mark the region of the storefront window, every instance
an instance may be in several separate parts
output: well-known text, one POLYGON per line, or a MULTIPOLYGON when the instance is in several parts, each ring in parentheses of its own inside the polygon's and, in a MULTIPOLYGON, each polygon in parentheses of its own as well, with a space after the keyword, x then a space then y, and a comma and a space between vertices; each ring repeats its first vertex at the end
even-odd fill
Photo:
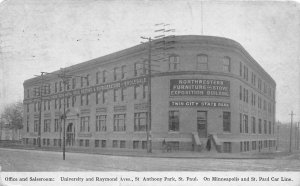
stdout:
POLYGON ((169 131, 179 131, 179 111, 169 111, 169 131))

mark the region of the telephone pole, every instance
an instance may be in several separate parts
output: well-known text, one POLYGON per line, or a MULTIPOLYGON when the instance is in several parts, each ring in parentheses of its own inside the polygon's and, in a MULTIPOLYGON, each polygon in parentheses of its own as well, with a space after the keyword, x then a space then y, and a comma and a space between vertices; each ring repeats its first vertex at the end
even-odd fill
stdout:
POLYGON ((291 120, 290 133, 290 139, 289 150, 290 154, 292 151, 291 146, 292 148, 292 131, 293 121, 293 117, 295 114, 294 115, 293 111, 290 112, 292 113, 288 115, 291 115, 291 120))
POLYGON ((39 120, 38 135, 38 147, 41 147, 41 131, 42 119, 41 121, 42 115, 42 103, 43 99, 42 94, 43 94, 42 92, 44 81, 44 76, 45 72, 41 72, 41 77, 40 75, 41 79, 40 90, 39 89, 40 95, 40 103, 38 109, 39 107, 39 120))

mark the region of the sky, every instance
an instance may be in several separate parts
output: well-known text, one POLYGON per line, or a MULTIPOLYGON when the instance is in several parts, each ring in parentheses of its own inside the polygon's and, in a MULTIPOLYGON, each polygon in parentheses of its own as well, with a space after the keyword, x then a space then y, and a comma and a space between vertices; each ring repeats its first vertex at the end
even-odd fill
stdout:
POLYGON ((276 1, 220 1, 180 0, 129 0, 125 1, 117 0, 112 1, 98 0, 4 0, 0 5, 0 36, 2 48, 1 58, 5 66, 5 75, 7 98, 3 101, 10 102, 23 99, 23 84, 24 80, 31 78, 43 71, 50 72, 69 66, 137 45, 141 42, 141 36, 154 36, 155 24, 160 23, 169 23, 174 30, 176 35, 207 35, 224 37, 232 39, 240 43, 250 54, 273 78, 277 82, 276 99, 276 120, 286 122, 290 121, 289 113, 293 110, 295 114, 294 121, 300 121, 300 14, 300 6, 298 2, 276 1))

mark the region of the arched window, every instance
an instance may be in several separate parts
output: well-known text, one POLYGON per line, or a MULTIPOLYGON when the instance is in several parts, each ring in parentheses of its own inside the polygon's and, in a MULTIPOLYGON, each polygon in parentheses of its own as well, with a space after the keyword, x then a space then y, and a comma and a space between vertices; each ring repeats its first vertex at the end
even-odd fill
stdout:
POLYGON ((180 60, 178 55, 173 55, 169 56, 169 70, 174 71, 178 70, 179 68, 180 60))
POLYGON ((230 58, 226 56, 226 57, 223 58, 223 72, 230 72, 231 71, 230 68, 231 68, 230 65, 230 58))
POLYGON ((208 70, 208 56, 203 54, 199 55, 197 57, 197 70, 208 70))

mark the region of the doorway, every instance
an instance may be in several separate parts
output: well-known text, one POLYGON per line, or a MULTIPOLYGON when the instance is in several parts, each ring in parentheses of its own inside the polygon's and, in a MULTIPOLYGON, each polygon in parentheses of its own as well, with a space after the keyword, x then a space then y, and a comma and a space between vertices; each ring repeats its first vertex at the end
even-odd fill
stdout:
POLYGON ((207 111, 197 111, 197 129, 199 137, 200 138, 206 138, 207 136, 207 111))
POLYGON ((72 146, 74 145, 75 137, 75 129, 73 125, 73 123, 69 123, 67 127, 66 134, 66 145, 68 146, 72 146))

